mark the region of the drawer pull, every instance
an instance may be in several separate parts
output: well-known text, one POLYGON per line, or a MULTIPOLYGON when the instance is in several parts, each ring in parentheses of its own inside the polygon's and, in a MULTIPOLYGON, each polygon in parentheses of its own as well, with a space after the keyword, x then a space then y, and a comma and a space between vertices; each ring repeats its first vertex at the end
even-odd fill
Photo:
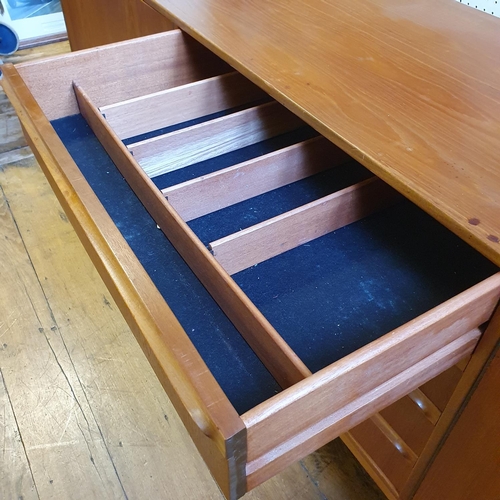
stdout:
POLYGON ((420 389, 417 389, 408 394, 409 398, 420 408, 431 423, 435 425, 441 416, 441 412, 432 402, 420 389))
POLYGON ((188 408, 188 412, 190 416, 193 421, 204 435, 211 439, 213 439, 216 435, 216 429, 213 422, 204 414, 200 408, 188 408))
POLYGON ((402 455, 406 459, 413 464, 415 464, 418 458, 416 454, 397 433, 383 417, 378 413, 371 417, 372 421, 402 455))
POLYGON ((248 146, 296 129, 304 125, 300 119, 276 102, 271 102, 208 121, 149 139, 132 144, 127 146, 148 176, 153 177, 248 146))

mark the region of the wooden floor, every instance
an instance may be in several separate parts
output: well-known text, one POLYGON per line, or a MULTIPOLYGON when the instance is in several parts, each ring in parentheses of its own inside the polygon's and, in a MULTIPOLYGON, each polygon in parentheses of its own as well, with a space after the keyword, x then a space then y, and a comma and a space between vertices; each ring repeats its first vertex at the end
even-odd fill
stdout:
MULTIPOLYGON (((0 499, 109 499, 223 499, 134 338, 86 254, 21 135, 20 127, 3 92, 0 96, 0 445, 0 499)), ((249 499, 293 499, 376 500, 384 497, 342 443, 337 440, 293 466, 247 495, 249 499)), ((67 42, 22 52, 11 58, 14 62, 69 50, 67 42)))

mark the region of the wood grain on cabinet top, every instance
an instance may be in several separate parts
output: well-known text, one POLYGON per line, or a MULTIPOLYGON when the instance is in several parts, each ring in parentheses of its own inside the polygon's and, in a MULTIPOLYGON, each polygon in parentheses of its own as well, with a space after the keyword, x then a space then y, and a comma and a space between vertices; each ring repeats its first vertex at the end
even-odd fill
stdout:
POLYGON ((310 0, 306 2, 295 0, 146 0, 149 4, 175 21, 184 30, 217 54, 340 147, 500 266, 500 20, 450 0, 435 2, 431 0, 310 0))

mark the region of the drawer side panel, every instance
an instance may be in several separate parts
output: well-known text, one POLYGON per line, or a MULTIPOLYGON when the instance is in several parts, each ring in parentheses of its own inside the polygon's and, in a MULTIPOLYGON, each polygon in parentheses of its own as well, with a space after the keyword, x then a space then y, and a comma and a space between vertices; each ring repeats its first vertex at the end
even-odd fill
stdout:
POLYGON ((16 68, 48 119, 51 120, 79 113, 71 82, 75 80, 85 87, 90 96, 98 106, 110 104, 166 89, 216 75, 230 70, 229 66, 202 46, 178 30, 173 31, 72 53, 55 58, 21 64, 16 68))
POLYGON ((158 292, 105 211, 16 70, 11 64, 3 67, 3 87, 18 115, 27 139, 74 228, 147 357, 213 475, 228 498, 236 498, 246 491, 244 464, 246 460, 246 430, 240 418, 213 377, 175 317, 158 292))

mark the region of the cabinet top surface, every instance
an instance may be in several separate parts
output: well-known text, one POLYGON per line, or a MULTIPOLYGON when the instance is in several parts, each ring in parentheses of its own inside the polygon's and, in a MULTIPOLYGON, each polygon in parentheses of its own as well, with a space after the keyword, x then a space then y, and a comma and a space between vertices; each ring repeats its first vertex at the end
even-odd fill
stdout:
POLYGON ((500 19, 472 9, 453 0, 307 0, 146 0, 156 9, 175 19, 180 27, 227 61, 328 138, 431 214, 500 266, 500 19))

